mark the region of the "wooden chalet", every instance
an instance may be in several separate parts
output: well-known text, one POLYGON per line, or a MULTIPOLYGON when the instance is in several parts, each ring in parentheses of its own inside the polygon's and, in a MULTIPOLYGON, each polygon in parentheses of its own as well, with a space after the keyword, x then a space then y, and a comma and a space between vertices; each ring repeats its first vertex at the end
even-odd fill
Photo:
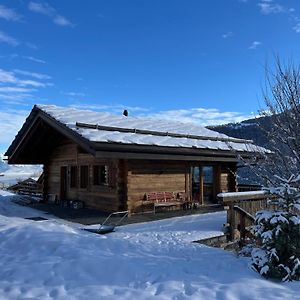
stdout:
POLYGON ((39 177, 37 180, 33 178, 29 178, 20 181, 8 187, 7 190, 12 192, 25 195, 40 196, 41 196, 43 191, 42 188, 42 182, 39 177))
POLYGON ((267 150, 253 145, 251 141, 232 138, 196 125, 145 118, 118 116, 107 113, 52 106, 39 105, 34 107, 6 153, 9 164, 43 164, 43 190, 44 198, 48 200, 48 195, 54 195, 59 200, 76 200, 83 201, 87 207, 93 207, 106 211, 128 210, 132 213, 148 210, 152 203, 183 202, 191 202, 204 205, 217 203, 217 194, 221 192, 233 192, 237 190, 235 175, 238 155, 245 157, 259 155, 267 150))

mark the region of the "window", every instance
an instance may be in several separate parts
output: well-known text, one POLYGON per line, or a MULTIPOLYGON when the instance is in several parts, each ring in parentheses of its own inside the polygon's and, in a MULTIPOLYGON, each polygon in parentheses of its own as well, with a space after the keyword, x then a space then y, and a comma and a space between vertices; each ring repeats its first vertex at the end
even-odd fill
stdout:
POLYGON ((108 167, 103 165, 95 165, 93 168, 93 184, 96 185, 104 185, 108 184, 108 167))
POLYGON ((211 166, 203 166, 202 170, 203 174, 203 179, 205 184, 212 184, 213 182, 213 167, 211 166))
POLYGON ((77 166, 71 166, 70 169, 70 188, 76 188, 77 186, 77 175, 78 171, 77 166))
POLYGON ((86 166, 81 166, 80 169, 80 187, 83 188, 87 188, 88 186, 88 170, 89 170, 88 166, 84 165, 86 166))

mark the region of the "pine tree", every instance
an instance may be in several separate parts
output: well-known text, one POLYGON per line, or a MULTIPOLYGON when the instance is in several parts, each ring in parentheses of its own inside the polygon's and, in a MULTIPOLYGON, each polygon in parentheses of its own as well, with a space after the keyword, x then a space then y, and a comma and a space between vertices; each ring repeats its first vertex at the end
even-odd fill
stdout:
POLYGON ((252 252, 252 266, 263 276, 267 278, 273 278, 280 279, 284 281, 291 280, 300 280, 300 217, 296 214, 297 208, 297 204, 300 198, 300 189, 299 187, 300 177, 292 176, 287 180, 277 177, 281 182, 278 187, 269 189, 269 192, 276 198, 270 201, 277 206, 278 210, 271 210, 259 211, 256 215, 254 230, 255 235, 260 244, 260 248, 254 248, 252 252))

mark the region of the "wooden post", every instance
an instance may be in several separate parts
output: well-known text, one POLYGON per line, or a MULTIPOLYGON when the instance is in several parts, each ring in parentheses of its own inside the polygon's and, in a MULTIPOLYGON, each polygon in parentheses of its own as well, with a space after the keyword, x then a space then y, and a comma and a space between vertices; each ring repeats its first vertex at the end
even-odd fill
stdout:
POLYGON ((232 167, 229 168, 229 180, 228 178, 229 182, 228 186, 229 188, 229 192, 236 192, 238 189, 237 190, 236 174, 236 166, 232 167))
POLYGON ((117 195, 119 203, 119 210, 123 210, 127 209, 127 174, 128 170, 127 165, 127 161, 122 159, 121 158, 118 162, 117 171, 117 175, 116 173, 117 179, 117 195))
POLYGON ((187 198, 188 196, 188 201, 191 201, 192 197, 191 188, 191 176, 190 171, 191 173, 191 169, 189 165, 190 164, 186 164, 185 179, 185 191, 187 198))
POLYGON ((199 184, 199 202, 202 206, 204 203, 204 182, 203 169, 200 165, 199 176, 200 181, 199 184))
POLYGON ((46 203, 48 199, 48 164, 46 163, 44 163, 43 168, 43 183, 42 181, 43 187, 43 199, 46 203))
POLYGON ((213 167, 214 172, 213 187, 213 195, 216 202, 217 202, 217 193, 218 195, 221 191, 221 166, 219 165, 217 165, 213 167))

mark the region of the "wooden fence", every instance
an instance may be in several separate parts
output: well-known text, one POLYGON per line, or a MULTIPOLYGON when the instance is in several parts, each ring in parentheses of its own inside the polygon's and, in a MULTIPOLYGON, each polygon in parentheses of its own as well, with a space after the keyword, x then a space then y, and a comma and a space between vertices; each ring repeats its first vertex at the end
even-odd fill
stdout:
POLYGON ((276 209, 275 205, 267 203, 269 199, 273 196, 264 191, 251 191, 248 192, 222 193, 218 195, 219 199, 223 202, 225 211, 227 209, 227 226, 229 230, 229 239, 232 240, 243 238, 245 238, 246 234, 246 228, 254 224, 255 216, 256 212, 260 210, 267 209, 276 209))

